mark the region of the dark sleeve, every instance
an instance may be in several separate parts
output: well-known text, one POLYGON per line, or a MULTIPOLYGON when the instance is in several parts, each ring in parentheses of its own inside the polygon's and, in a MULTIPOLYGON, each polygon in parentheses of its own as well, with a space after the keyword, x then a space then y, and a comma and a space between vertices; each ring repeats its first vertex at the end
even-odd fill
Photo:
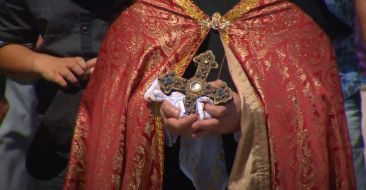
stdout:
POLYGON ((24 0, 0 0, 0 39, 3 43, 3 45, 11 43, 27 44, 31 43, 32 44, 36 42, 38 35, 35 24, 29 11, 25 4, 24 0))
POLYGON ((133 4, 136 0, 86 0, 88 1, 82 0, 70 0, 82 7, 88 10, 94 14, 95 14, 97 18, 101 18, 107 22, 111 22, 124 10, 133 4))

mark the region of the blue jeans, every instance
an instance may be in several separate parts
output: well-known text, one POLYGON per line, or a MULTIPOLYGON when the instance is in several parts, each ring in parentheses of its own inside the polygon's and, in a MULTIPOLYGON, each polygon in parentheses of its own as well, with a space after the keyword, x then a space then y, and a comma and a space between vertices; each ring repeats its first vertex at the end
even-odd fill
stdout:
POLYGON ((345 98, 345 108, 347 120, 349 134, 352 148, 353 158, 353 162, 354 164, 357 183, 357 190, 366 190, 366 176, 364 156, 364 144, 362 135, 361 120, 361 113, 360 109, 361 105, 360 106, 361 99, 360 92, 358 91, 350 97, 345 98))
POLYGON ((9 80, 7 80, 5 95, 9 103, 9 110, 5 117, 0 129, 0 190, 29 190, 33 185, 33 178, 26 172, 25 162, 26 154, 34 133, 38 124, 37 117, 32 110, 34 110, 36 105, 36 101, 34 89, 32 85, 22 85, 16 82, 9 80))
POLYGON ((9 110, 0 127, 0 190, 61 190, 63 186, 65 171, 61 172, 58 176, 50 180, 44 181, 37 180, 28 174, 25 164, 26 157, 28 149, 32 141, 34 134, 38 128, 39 122, 38 116, 36 110, 37 100, 33 85, 23 85, 8 79, 6 85, 5 95, 9 103, 9 110))

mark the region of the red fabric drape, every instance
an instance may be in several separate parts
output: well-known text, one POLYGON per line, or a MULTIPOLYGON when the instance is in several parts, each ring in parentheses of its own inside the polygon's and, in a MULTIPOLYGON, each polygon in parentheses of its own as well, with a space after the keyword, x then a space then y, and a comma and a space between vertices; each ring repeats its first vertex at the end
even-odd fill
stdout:
MULTIPOLYGON (((166 70, 174 69, 182 71, 189 62, 207 33, 197 20, 202 13, 189 0, 140 0, 122 14, 110 28, 102 47, 94 73, 84 94, 80 108, 66 182, 65 189, 107 190, 112 189, 162 189, 163 161, 162 133, 152 113, 153 106, 143 101, 143 94, 148 86, 158 75, 166 70), (187 5, 185 10, 181 5, 187 5)), ((340 87, 334 56, 328 38, 314 22, 297 7, 285 1, 273 0, 250 0, 254 6, 245 14, 233 20, 227 31, 229 45, 253 84, 266 110, 268 134, 271 159, 271 185, 273 189, 320 189, 354 189, 354 181, 352 161, 340 87)), ((233 8, 232 16, 243 10, 233 8)))

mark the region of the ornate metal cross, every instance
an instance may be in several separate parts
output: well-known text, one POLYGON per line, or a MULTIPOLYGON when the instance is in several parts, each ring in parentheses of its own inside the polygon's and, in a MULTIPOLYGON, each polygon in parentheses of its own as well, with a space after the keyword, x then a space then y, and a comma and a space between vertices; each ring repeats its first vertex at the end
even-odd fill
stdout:
POLYGON ((211 87, 213 86, 208 85, 207 78, 211 70, 218 68, 218 64, 215 60, 215 57, 212 51, 207 51, 195 57, 193 60, 197 65, 197 69, 195 74, 192 78, 188 79, 183 78, 178 76, 175 72, 171 72, 163 76, 158 78, 159 85, 162 90, 165 94, 169 94, 174 90, 179 91, 185 94, 184 105, 186 109, 187 114, 191 114, 195 112, 196 99, 202 96, 206 96, 212 98, 215 104, 225 103, 232 99, 231 90, 224 81, 219 88, 211 87))

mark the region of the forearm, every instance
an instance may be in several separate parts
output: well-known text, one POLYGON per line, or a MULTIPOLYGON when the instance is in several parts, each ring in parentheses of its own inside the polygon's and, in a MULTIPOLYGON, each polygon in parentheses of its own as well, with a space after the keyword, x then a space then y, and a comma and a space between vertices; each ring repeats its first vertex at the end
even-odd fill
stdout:
POLYGON ((0 68, 1 72, 5 74, 7 77, 14 78, 21 81, 28 82, 37 79, 42 75, 37 71, 36 66, 37 59, 43 56, 48 56, 44 54, 37 53, 21 45, 14 44, 10 44, 0 48, 0 68))
POLYGON ((357 15, 360 22, 361 32, 362 36, 365 42, 366 40, 366 0, 355 0, 356 6, 357 15))
POLYGON ((25 82, 29 82, 41 77, 48 81, 56 83, 65 88, 69 82, 74 85, 79 85, 81 80, 87 80, 96 62, 96 59, 92 59, 87 62, 81 57, 57 57, 45 54, 35 52, 21 45, 11 44, 0 48, 0 71, 9 77, 25 82))

